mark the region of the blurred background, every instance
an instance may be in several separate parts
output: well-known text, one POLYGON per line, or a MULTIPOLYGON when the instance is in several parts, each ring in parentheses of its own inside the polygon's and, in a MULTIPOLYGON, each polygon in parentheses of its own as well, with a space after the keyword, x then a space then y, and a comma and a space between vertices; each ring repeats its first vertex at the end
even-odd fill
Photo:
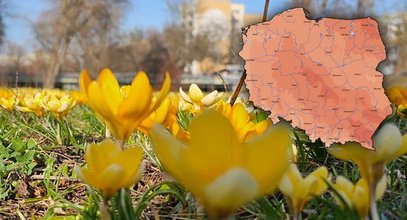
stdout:
MULTIPOLYGON (((260 22, 262 18, 264 0, 0 0, 0 86, 23 87, 28 86, 52 88, 53 87, 73 89, 78 88, 78 77, 82 68, 86 68, 93 77, 97 76, 99 70, 104 67, 110 67, 115 73, 121 83, 130 83, 136 72, 140 70, 147 71, 154 86, 161 85, 164 72, 169 71, 173 79, 173 89, 195 83, 205 90, 215 89, 233 91, 243 71, 244 63, 238 54, 242 46, 241 32, 243 27, 260 22)), ((292 7, 303 7, 309 11, 311 18, 326 17, 349 19, 370 16, 378 21, 383 40, 387 50, 387 59, 380 64, 379 69, 386 75, 385 86, 397 84, 407 86, 407 18, 407 1, 387 0, 270 0, 268 20, 275 14, 292 7)))

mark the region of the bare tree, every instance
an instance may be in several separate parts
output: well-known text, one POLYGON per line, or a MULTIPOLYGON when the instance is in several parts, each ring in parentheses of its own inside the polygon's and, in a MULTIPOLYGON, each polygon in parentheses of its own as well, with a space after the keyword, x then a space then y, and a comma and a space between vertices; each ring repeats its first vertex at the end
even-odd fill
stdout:
POLYGON ((102 56, 106 50, 109 40, 109 33, 113 26, 113 11, 117 9, 115 6, 128 0, 57 0, 59 1, 52 1, 53 8, 43 13, 39 20, 34 25, 34 29, 37 38, 41 45, 50 55, 48 67, 43 80, 45 88, 54 87, 55 80, 66 57, 69 48, 74 39, 77 38, 79 43, 84 51, 84 56, 86 60, 92 54, 96 54, 94 57, 102 56), (96 41, 98 45, 103 45, 93 51, 89 49, 94 47, 96 41), (88 43, 86 47, 84 45, 88 43))
POLYGON ((44 75, 43 83, 45 88, 50 88, 54 87, 55 79, 64 60, 70 44, 76 34, 84 27, 91 17, 91 13, 86 8, 85 0, 61 0, 59 1, 54 1, 54 7, 50 10, 43 13, 39 21, 36 22, 34 28, 35 33, 38 40, 44 49, 49 52, 50 56, 49 64, 47 70, 44 75))
POLYGON ((85 27, 79 31, 77 41, 83 52, 84 62, 87 69, 91 72, 96 72, 102 68, 111 64, 109 55, 113 47, 123 43, 119 41, 116 42, 112 39, 120 39, 118 33, 118 28, 119 22, 123 15, 128 3, 128 0, 104 0, 102 1, 94 1, 91 3, 87 2, 91 8, 93 16, 85 27))

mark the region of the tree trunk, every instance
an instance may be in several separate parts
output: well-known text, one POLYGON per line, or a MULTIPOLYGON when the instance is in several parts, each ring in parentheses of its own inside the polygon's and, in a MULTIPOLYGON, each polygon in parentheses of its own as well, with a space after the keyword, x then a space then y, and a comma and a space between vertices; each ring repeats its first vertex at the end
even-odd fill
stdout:
POLYGON ((57 46, 57 47, 51 58, 51 62, 49 67, 44 77, 43 82, 43 87, 46 88, 54 88, 55 86, 56 79, 58 75, 61 66, 65 58, 70 41, 71 40, 65 40, 62 46, 57 46))

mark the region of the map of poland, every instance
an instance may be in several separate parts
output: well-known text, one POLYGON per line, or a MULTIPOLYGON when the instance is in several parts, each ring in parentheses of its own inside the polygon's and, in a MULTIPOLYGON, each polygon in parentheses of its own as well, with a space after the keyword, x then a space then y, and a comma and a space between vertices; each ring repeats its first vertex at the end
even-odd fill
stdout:
POLYGON ((244 45, 240 55, 246 61, 245 68, 247 72, 246 84, 250 94, 250 99, 255 105, 271 112, 270 117, 274 123, 278 122, 280 117, 291 122, 293 127, 303 128, 313 142, 319 138, 328 146, 334 143, 344 143, 350 141, 356 141, 366 148, 373 149, 371 138, 381 122, 392 112, 389 101, 382 86, 383 75, 376 70, 377 64, 386 58, 385 49, 379 33, 377 22, 370 18, 347 20, 324 18, 318 21, 307 19, 303 8, 295 8, 276 15, 271 21, 258 24, 247 27, 243 35, 244 45))

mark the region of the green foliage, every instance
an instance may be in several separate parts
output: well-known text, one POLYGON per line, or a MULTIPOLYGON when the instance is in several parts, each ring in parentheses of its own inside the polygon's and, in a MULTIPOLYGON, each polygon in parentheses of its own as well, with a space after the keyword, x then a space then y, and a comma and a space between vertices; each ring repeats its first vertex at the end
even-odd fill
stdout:
MULTIPOLYGON (((86 143, 98 142, 103 139, 106 127, 87 106, 77 106, 65 119, 57 120, 50 115, 41 118, 31 114, 25 114, 0 110, 0 206, 6 207, 1 201, 13 201, 22 200, 24 204, 29 205, 46 204, 46 211, 41 215, 45 219, 97 219, 101 215, 99 208, 103 201, 101 195, 90 189, 86 190, 87 194, 80 194, 84 189, 84 185, 77 181, 75 175, 72 171, 75 165, 82 165, 84 152, 86 143), (28 193, 22 196, 21 189, 22 183, 26 183, 28 193), (56 137, 59 125, 62 145, 58 145, 56 137), (35 190, 44 190, 37 195, 35 190)), ((155 215, 171 218, 200 218, 204 216, 199 205, 181 185, 171 182, 163 182, 161 179, 143 183, 146 188, 123 190, 109 201, 113 219, 129 219, 127 213, 132 219, 152 217, 151 207, 154 207, 155 215), (158 197, 160 202, 156 203, 158 197)), ((322 165, 327 166, 332 176, 342 175, 354 182, 360 178, 358 169, 355 164, 338 160, 329 155, 322 141, 311 142, 303 130, 294 129, 292 137, 298 152, 297 157, 297 163, 304 176, 322 165)), ((407 156, 396 159, 388 165, 387 173, 389 177, 388 187, 381 202, 378 203, 379 212, 383 219, 407 219, 407 186, 406 182, 407 168, 407 156)), ((274 194, 258 199, 243 206, 231 219, 282 219, 287 218, 288 209, 286 203, 281 194, 275 192, 274 194)), ((353 210, 348 207, 342 208, 334 202, 329 192, 312 200, 301 214, 302 219, 358 219, 353 210)), ((159 163, 151 148, 150 138, 138 131, 128 143, 141 146, 145 150, 147 159, 160 167, 159 163)), ((191 113, 184 111, 178 111, 177 118, 182 128, 187 129, 193 117, 191 113)), ((396 123, 404 134, 407 130, 407 120, 399 118, 396 113, 387 119, 396 123)), ((16 218, 36 219, 32 214, 20 208, 15 208, 16 218)), ((267 117, 267 112, 257 111, 255 121, 260 121, 267 117)), ((5 212, 0 208, 0 215, 5 212)))

